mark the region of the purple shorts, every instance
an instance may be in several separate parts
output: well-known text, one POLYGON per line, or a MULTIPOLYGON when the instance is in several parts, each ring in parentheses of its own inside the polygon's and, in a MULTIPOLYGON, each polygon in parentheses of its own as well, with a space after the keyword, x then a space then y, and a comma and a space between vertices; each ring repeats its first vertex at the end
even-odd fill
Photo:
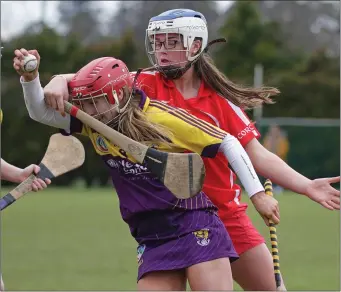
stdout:
POLYGON ((137 249, 138 273, 137 282, 148 272, 183 269, 199 263, 213 260, 221 258, 229 258, 231 263, 239 258, 234 248, 230 237, 224 225, 216 215, 212 215, 210 223, 205 228, 189 232, 173 239, 167 240, 161 243, 156 241, 139 245, 137 249))

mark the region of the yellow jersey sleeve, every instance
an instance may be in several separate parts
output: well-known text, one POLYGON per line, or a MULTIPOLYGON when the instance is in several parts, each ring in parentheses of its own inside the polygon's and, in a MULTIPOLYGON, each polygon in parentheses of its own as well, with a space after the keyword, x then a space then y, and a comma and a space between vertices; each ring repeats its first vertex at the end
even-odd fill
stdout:
POLYGON ((205 157, 214 157, 218 151, 222 141, 227 134, 226 132, 217 127, 190 114, 182 109, 173 107, 160 101, 150 100, 148 108, 146 110, 147 117, 151 122, 163 125, 170 129, 173 134, 172 142, 179 147, 199 154, 205 157))
POLYGON ((2 124, 3 117, 3 113, 1 109, 0 110, 0 124, 2 124))

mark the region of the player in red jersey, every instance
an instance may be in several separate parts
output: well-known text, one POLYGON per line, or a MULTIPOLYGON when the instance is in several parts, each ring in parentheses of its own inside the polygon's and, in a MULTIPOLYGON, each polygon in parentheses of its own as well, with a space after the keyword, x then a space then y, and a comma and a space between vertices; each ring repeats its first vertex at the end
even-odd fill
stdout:
MULTIPOLYGON (((232 83, 216 68, 205 51, 208 41, 207 25, 205 18, 201 13, 186 9, 175 9, 161 14, 151 19, 147 30, 146 41, 147 53, 154 68, 158 72, 142 72, 138 78, 139 85, 150 97, 187 110, 192 114, 225 130, 237 137, 248 153, 258 173, 289 190, 306 196, 330 210, 339 209, 340 199, 340 192, 331 187, 329 183, 336 183, 340 181, 340 177, 311 180, 296 172, 278 157, 265 149, 257 140, 261 136, 254 125, 247 117, 243 109, 252 108, 266 102, 271 102, 270 97, 279 93, 275 88, 243 88, 232 83)), ((219 155, 214 159, 205 161, 207 175, 205 182, 204 190, 213 202, 219 209, 219 215, 230 235, 240 258, 231 265, 234 279, 239 283, 244 290, 276 290, 274 278, 272 258, 263 238, 255 228, 246 213, 247 205, 240 202, 241 189, 235 182, 235 175, 227 166, 226 159, 219 155), (226 181, 222 176, 225 171, 230 171, 230 180, 226 181)), ((56 96, 60 95, 60 102, 54 102, 53 107, 63 112, 62 98, 67 98, 67 84, 66 80, 72 78, 73 74, 55 78, 44 88, 46 100, 56 100, 56 96)), ((252 196, 251 200, 258 212, 267 201, 267 196, 252 196)))
MULTIPOLYGON (((248 153, 258 173, 293 191, 307 196, 329 209, 339 209, 339 192, 331 187, 330 183, 339 182, 341 178, 323 179, 311 181, 293 170, 280 158, 266 150, 257 140, 260 135, 253 123, 249 120, 242 108, 251 108, 263 103, 271 103, 270 96, 278 94, 276 88, 247 89, 239 87, 228 80, 218 70, 205 52, 208 38, 206 20, 201 13, 184 9, 175 9, 163 13, 150 19, 146 34, 146 48, 149 59, 156 71, 141 73, 138 80, 140 87, 152 98, 161 99, 170 104, 187 110, 192 114, 223 129, 238 138, 248 153), (327 194, 336 195, 331 201, 327 194), (201 24, 197 23, 197 18, 204 20, 201 24)), ((235 182, 235 174, 228 168, 225 158, 220 155, 213 160, 205 160, 206 170, 206 177, 204 190, 219 209, 219 215, 225 225, 240 256, 240 260, 231 265, 234 278, 245 290, 275 290, 275 283, 273 277, 272 258, 263 238, 253 225, 246 213, 247 205, 240 202, 241 189, 235 182), (231 172, 229 181, 222 179, 222 173, 231 172)), ((251 199, 256 207, 263 198, 254 195, 251 199)), ((285 289, 284 284, 280 289, 285 289)))

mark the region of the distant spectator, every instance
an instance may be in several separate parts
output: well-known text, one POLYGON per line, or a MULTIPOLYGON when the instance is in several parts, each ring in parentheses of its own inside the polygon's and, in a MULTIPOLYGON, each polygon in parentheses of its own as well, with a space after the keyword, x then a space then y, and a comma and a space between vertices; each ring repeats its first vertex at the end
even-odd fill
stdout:
MULTIPOLYGON (((287 161, 287 157, 289 150, 289 141, 286 132, 282 130, 279 126, 274 124, 275 125, 271 125, 268 131, 265 136, 263 144, 266 149, 280 157, 283 161, 287 161)), ((283 188, 282 187, 278 185, 274 185, 274 193, 279 194, 283 192, 283 188)))

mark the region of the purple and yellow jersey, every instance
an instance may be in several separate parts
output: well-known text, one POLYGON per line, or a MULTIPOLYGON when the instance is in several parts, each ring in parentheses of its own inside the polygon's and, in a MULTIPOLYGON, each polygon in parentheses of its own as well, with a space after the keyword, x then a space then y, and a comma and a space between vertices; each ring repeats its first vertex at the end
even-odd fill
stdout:
MULTIPOLYGON (((216 208, 203 192, 190 199, 178 199, 145 167, 137 162, 134 158, 104 137, 87 126, 82 124, 78 119, 71 117, 71 124, 70 128, 72 133, 78 132, 89 137, 96 151, 102 158, 110 170, 113 183, 119 197, 121 213, 123 218, 129 225, 133 233, 135 227, 141 224, 147 213, 151 215, 150 211, 154 211, 154 214, 161 212, 166 215, 168 213, 176 214, 176 210, 184 211, 187 210, 216 210, 216 208)), ((152 146, 159 150, 170 152, 183 152, 188 151, 195 152, 205 157, 214 157, 217 153, 220 145, 226 134, 224 131, 189 114, 184 110, 172 107, 160 101, 151 100, 141 91, 142 97, 140 107, 146 114, 148 119, 152 122, 168 127, 172 132, 172 142, 177 146, 173 148, 162 144, 152 146)))

